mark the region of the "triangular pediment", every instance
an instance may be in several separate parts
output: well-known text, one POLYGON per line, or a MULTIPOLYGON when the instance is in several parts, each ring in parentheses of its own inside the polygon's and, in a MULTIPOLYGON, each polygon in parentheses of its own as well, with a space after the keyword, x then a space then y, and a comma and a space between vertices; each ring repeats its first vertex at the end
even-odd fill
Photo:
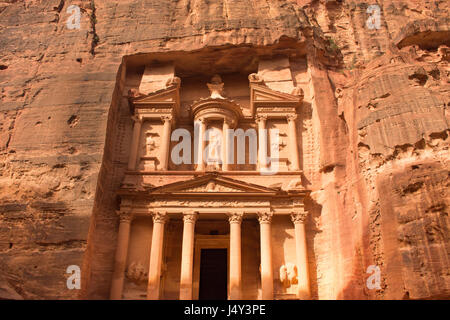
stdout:
POLYGON ((266 86, 255 84, 251 86, 251 95, 254 102, 265 102, 269 101, 274 102, 288 102, 299 103, 301 100, 301 98, 297 96, 273 90, 266 86))
POLYGON ((271 89, 265 85, 259 84, 251 84, 250 89, 251 110, 252 114, 254 114, 258 106, 266 106, 281 107, 286 106, 295 107, 302 103, 303 97, 291 94, 281 92, 271 89))
POLYGON ((212 193, 234 193, 232 194, 241 193, 245 194, 250 193, 264 193, 271 194, 276 193, 277 189, 268 188, 263 186, 252 184, 242 181, 212 174, 208 174, 189 180, 174 183, 154 188, 149 192, 152 194, 180 194, 178 193, 187 194, 212 193))
POLYGON ((168 88, 159 90, 136 98, 133 101, 134 104, 149 104, 170 103, 177 103, 179 100, 179 95, 178 88, 176 87, 171 87, 173 88, 168 88))

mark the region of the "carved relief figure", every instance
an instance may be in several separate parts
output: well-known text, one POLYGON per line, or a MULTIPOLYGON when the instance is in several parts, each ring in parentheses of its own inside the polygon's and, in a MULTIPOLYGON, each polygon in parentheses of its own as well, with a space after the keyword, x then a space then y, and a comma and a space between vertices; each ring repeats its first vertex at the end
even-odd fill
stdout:
POLYGON ((130 265, 127 270, 126 274, 129 279, 135 282, 142 282, 146 281, 147 277, 147 273, 142 263, 134 261, 130 265))
POLYGON ((297 268, 295 264, 289 262, 284 265, 280 267, 280 282, 287 288, 294 284, 298 283, 297 275, 298 276, 297 268))
POLYGON ((207 152, 206 163, 209 165, 214 165, 218 166, 221 161, 221 145, 222 135, 220 130, 212 128, 214 129, 208 129, 208 137, 209 143, 207 147, 207 152))
POLYGON ((145 147, 144 145, 145 153, 146 155, 150 155, 152 151, 156 149, 156 143, 151 132, 146 132, 145 147))

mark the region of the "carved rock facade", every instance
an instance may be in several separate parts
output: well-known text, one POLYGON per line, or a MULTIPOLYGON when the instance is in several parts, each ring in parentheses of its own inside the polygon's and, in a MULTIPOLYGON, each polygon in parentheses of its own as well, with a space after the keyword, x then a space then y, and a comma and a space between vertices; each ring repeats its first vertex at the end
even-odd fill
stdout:
MULTIPOLYGON (((298 266, 307 256, 311 299, 428 299, 449 297, 448 226, 449 45, 448 0, 377 1, 381 14, 380 29, 367 29, 368 1, 291 0, 275 1, 212 0, 208 1, 98 0, 62 1, 53 0, 32 2, 10 1, 0 3, 0 41, 3 49, 0 61, 0 299, 110 298, 111 286, 124 278, 123 297, 147 298, 149 277, 133 282, 126 274, 142 274, 130 266, 141 262, 147 274, 153 239, 153 214, 170 218, 155 219, 157 228, 163 228, 160 297, 178 298, 182 295, 199 289, 195 257, 191 281, 182 262, 183 229, 188 240, 191 234, 182 214, 196 214, 193 242, 206 249, 212 240, 232 251, 230 235, 242 229, 241 280, 233 279, 233 296, 241 282, 243 298, 258 298, 261 282, 262 243, 259 217, 271 217, 274 299, 306 297, 295 286, 286 290, 279 278, 279 268, 289 262, 298 266), (222 132, 224 127, 280 128, 279 174, 268 178, 259 174, 259 162, 224 166, 215 160, 199 169, 196 164, 176 165, 160 155, 171 152, 177 143, 165 144, 167 133, 182 127, 193 135, 194 125, 209 117, 217 118, 203 124, 222 132), (65 269, 70 265, 81 266, 82 290, 67 290, 65 269), (67 29, 68 6, 75 4, 81 7, 81 29, 67 29), (377 265, 381 271, 381 290, 367 289, 368 267, 377 265), (114 258, 120 238, 129 240, 126 257, 114 258), (292 156, 292 128, 296 129, 298 164, 292 156), (243 214, 242 222, 230 224, 226 214, 243 214), (218 212, 224 215, 220 221, 202 222, 206 215, 214 216, 218 212), (305 233, 305 247, 298 246, 294 239, 305 233), (251 199, 240 196, 250 191, 261 195, 251 199), (287 114, 296 114, 298 118, 288 123, 287 114), (309 212, 302 225, 303 212, 309 212)), ((298 267, 299 284, 305 273, 298 267)), ((268 155, 273 144, 267 144, 268 155)))

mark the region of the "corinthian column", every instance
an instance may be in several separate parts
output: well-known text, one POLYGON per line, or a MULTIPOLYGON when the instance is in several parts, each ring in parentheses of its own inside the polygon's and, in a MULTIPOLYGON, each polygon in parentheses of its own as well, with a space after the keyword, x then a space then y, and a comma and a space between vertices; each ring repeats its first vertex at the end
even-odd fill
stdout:
POLYGON ((258 219, 260 224, 260 228, 261 266, 261 278, 262 300, 273 300, 273 272, 271 231, 271 227, 272 213, 258 213, 258 219))
POLYGON ((306 238, 305 227, 305 222, 307 214, 302 208, 301 211, 291 214, 291 218, 294 224, 295 228, 295 233, 296 251, 298 271, 298 291, 297 295, 299 299, 305 300, 310 299, 310 289, 309 270, 307 252, 306 238))
POLYGON ((241 299, 242 292, 241 281, 242 283, 241 266, 241 225, 243 213, 234 213, 229 215, 230 231, 230 272, 229 276, 230 286, 230 300, 237 300, 241 299))
POLYGON ((199 129, 197 147, 198 145, 197 156, 197 162, 198 162, 197 166, 196 171, 203 171, 205 168, 204 160, 204 156, 205 142, 204 137, 206 129, 206 121, 204 118, 200 118, 195 121, 199 124, 199 129))
POLYGON ((266 124, 267 116, 265 115, 260 115, 256 116, 256 121, 258 125, 258 169, 261 170, 264 168, 267 168, 267 135, 266 124))
POLYGON ((142 122, 143 122, 142 118, 135 116, 131 118, 135 121, 134 122, 133 133, 131 147, 128 165, 128 170, 135 170, 136 168, 136 164, 140 139, 141 130, 142 122))
POLYGON ((166 213, 157 212, 153 214, 153 227, 151 248, 150 259, 150 263, 148 276, 147 299, 150 300, 158 300, 160 295, 160 284, 161 270, 163 249, 164 227, 167 217, 166 213))
POLYGON ((299 161, 299 153, 297 141, 297 137, 296 124, 297 114, 289 114, 287 117, 288 122, 289 138, 289 150, 290 154, 291 170, 294 171, 298 171, 300 170, 299 161))
POLYGON ((226 119, 225 118, 223 122, 222 135, 222 171, 227 171, 229 170, 228 157, 229 150, 228 131, 230 128, 230 124, 231 124, 230 120, 226 119))
POLYGON ((184 226, 183 229, 182 256, 181 267, 180 290, 180 300, 192 300, 192 283, 193 275, 192 277, 193 267, 194 241, 195 222, 196 222, 198 214, 196 213, 189 213, 183 215, 184 226))
POLYGON ((171 126, 172 116, 168 115, 170 116, 162 116, 161 118, 164 124, 163 127, 162 145, 161 152, 161 170, 165 171, 166 170, 168 169, 169 158, 170 142, 171 130, 171 126))
POLYGON ((131 208, 126 208, 129 210, 116 211, 120 216, 120 221, 117 242, 117 246, 115 256, 114 269, 110 293, 110 299, 114 300, 118 300, 122 298, 123 287, 126 264, 128 249, 130 230, 131 220, 132 222, 131 208))

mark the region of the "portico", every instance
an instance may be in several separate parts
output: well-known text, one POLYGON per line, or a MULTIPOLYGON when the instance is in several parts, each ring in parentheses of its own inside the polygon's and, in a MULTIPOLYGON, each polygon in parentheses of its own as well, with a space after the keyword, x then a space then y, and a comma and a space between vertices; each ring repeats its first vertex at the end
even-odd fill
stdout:
MULTIPOLYGON (((138 217, 152 217, 153 228, 149 261, 147 299, 160 299, 161 289, 161 275, 164 256, 164 238, 165 226, 169 220, 177 220, 183 222, 183 231, 181 248, 181 271, 179 275, 179 298, 186 300, 198 298, 200 255, 203 248, 223 248, 228 250, 228 261, 227 298, 237 300, 242 298, 242 232, 241 227, 243 219, 258 221, 260 233, 261 299, 273 299, 273 294, 272 230, 271 232, 272 217, 282 215, 287 216, 299 214, 304 209, 300 206, 306 193, 302 191, 284 192, 270 188, 242 182, 234 179, 222 177, 215 174, 209 174, 201 177, 139 192, 121 191, 122 205, 119 213, 130 218, 121 220, 120 229, 127 229, 130 219, 138 217), (228 223, 229 233, 225 236, 213 235, 204 236, 195 234, 195 225, 200 221, 209 221, 212 220, 228 223), (184 207, 186 203, 190 204, 189 208, 184 207)), ((121 249, 116 258, 118 266, 127 254, 126 250, 129 239, 129 232, 123 232, 118 244, 121 249)), ((116 299, 121 296, 121 285, 117 285, 112 292, 111 297, 116 299)), ((307 245, 300 231, 296 240, 301 248, 307 245)), ((302 264, 301 269, 307 268, 307 259, 302 255, 297 258, 302 264)), ((123 281, 119 274, 117 282, 123 281)), ((121 267, 120 272, 125 272, 121 267)))

